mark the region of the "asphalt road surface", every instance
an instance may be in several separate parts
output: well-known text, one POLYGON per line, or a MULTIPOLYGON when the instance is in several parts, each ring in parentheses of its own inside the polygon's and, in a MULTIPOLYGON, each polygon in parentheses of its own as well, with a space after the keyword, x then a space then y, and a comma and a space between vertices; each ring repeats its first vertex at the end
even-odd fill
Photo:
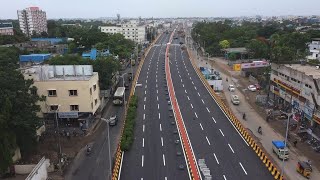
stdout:
POLYGON ((144 179, 161 179, 165 180, 176 179, 189 179, 189 175, 186 166, 185 158, 183 154, 181 146, 177 132, 177 128, 174 123, 173 112, 169 109, 170 105, 165 76, 165 68, 164 64, 165 60, 165 54, 166 44, 169 40, 170 34, 163 33, 156 43, 151 49, 144 62, 137 84, 142 84, 136 88, 135 94, 138 96, 138 106, 136 123, 135 128, 135 138, 131 151, 125 152, 123 162, 121 173, 121 180, 144 179))
POLYGON ((264 180, 273 179, 270 173, 252 149, 242 138, 212 98, 198 77, 190 61, 186 51, 181 50, 179 42, 184 40, 178 39, 172 42, 170 49, 170 68, 176 95, 189 137, 197 160, 200 159, 204 159, 211 172, 213 179, 222 180, 242 180, 255 179, 264 180))

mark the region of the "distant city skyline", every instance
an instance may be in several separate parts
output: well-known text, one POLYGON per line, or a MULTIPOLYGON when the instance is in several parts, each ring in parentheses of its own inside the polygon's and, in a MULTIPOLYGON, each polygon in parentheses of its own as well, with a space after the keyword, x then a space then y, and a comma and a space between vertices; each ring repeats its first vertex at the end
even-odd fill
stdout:
POLYGON ((1 4, 0 19, 17 19, 17 11, 32 6, 37 6, 47 12, 47 19, 66 18, 89 18, 112 17, 116 17, 116 14, 121 14, 121 17, 128 17, 137 18, 140 16, 144 18, 153 17, 228 17, 251 16, 257 15, 268 16, 301 15, 305 16, 310 15, 319 15, 319 9, 316 5, 320 0, 310 0, 306 1, 300 0, 258 0, 226 0, 220 1, 204 0, 200 1, 192 0, 165 0, 153 2, 146 0, 119 0, 110 2, 103 0, 91 0, 89 1, 79 0, 13 0, 1 0, 1 4))

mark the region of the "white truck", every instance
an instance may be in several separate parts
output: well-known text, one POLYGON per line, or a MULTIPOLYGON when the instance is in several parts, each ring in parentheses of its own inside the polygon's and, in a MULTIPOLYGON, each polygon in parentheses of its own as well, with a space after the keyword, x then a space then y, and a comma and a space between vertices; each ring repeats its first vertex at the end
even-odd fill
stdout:
POLYGON ((273 141, 272 142, 272 146, 273 152, 277 155, 279 159, 283 159, 285 160, 289 158, 289 152, 287 147, 285 147, 285 145, 283 141, 275 140, 273 141))

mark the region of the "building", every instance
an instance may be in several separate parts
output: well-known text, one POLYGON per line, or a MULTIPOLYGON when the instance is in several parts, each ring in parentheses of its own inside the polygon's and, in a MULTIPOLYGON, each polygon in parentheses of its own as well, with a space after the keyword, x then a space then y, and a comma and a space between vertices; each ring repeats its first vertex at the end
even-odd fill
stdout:
POLYGON ((82 55, 83 58, 88 58, 92 60, 96 60, 98 56, 99 57, 105 57, 111 55, 109 50, 108 49, 98 50, 96 48, 92 48, 89 52, 83 52, 82 55))
POLYGON ((306 59, 313 60, 320 60, 320 38, 314 38, 310 44, 308 45, 309 47, 309 51, 310 55, 306 57, 308 58, 306 59))
POLYGON ((31 54, 27 55, 21 55, 19 56, 20 64, 21 67, 29 65, 29 66, 31 65, 43 63, 44 61, 49 59, 50 57, 51 59, 51 54, 31 54))
POLYGON ((31 53, 38 53, 42 52, 54 54, 65 54, 67 51, 67 44, 60 44, 50 45, 52 44, 48 41, 28 41, 26 42, 18 43, 14 44, 0 45, 0 47, 16 47, 23 51, 27 51, 31 53))
POLYGON ((23 10, 19 10, 17 11, 19 23, 20 28, 23 33, 27 35, 25 36, 31 37, 31 36, 33 33, 40 34, 43 32, 47 32, 47 23, 46 12, 39 9, 39 7, 30 7, 23 10))
POLYGON ((31 38, 31 41, 36 42, 40 42, 38 41, 45 42, 49 42, 52 44, 50 45, 62 44, 66 44, 67 42, 67 38, 31 38))
POLYGON ((60 122, 76 127, 83 126, 84 128, 90 126, 94 120, 94 116, 100 106, 100 102, 99 93, 100 93, 98 72, 93 72, 93 65, 43 65, 41 66, 33 66, 29 68, 22 69, 25 79, 33 79, 35 88, 37 86, 37 92, 31 92, 45 97, 45 101, 40 101, 39 104, 41 108, 41 114, 38 116, 45 118, 46 125, 54 125, 56 115, 60 122))
POLYGON ((101 32, 112 34, 116 34, 117 33, 121 34, 127 39, 129 39, 137 43, 144 43, 146 40, 146 30, 145 26, 137 26, 139 25, 135 22, 128 22, 130 23, 119 24, 115 26, 100 26, 101 32))
POLYGON ((12 22, 8 23, 0 23, 0 35, 14 35, 14 32, 12 22))
POLYGON ((318 138, 319 140, 320 134, 320 88, 320 71, 319 67, 306 65, 296 64, 290 64, 279 65, 274 63, 270 65, 272 70, 270 80, 270 90, 274 99, 274 104, 281 106, 286 110, 293 108, 294 112, 295 112, 293 118, 296 122, 301 123, 305 123, 309 126, 308 133, 318 138))

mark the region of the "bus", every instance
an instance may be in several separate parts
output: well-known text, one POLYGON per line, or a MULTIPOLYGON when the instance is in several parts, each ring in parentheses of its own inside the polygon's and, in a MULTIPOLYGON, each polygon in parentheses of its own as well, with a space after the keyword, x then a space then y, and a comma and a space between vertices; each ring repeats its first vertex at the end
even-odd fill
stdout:
POLYGON ((124 101, 125 91, 125 87, 118 87, 115 93, 114 92, 113 100, 113 104, 116 105, 122 105, 124 101))

